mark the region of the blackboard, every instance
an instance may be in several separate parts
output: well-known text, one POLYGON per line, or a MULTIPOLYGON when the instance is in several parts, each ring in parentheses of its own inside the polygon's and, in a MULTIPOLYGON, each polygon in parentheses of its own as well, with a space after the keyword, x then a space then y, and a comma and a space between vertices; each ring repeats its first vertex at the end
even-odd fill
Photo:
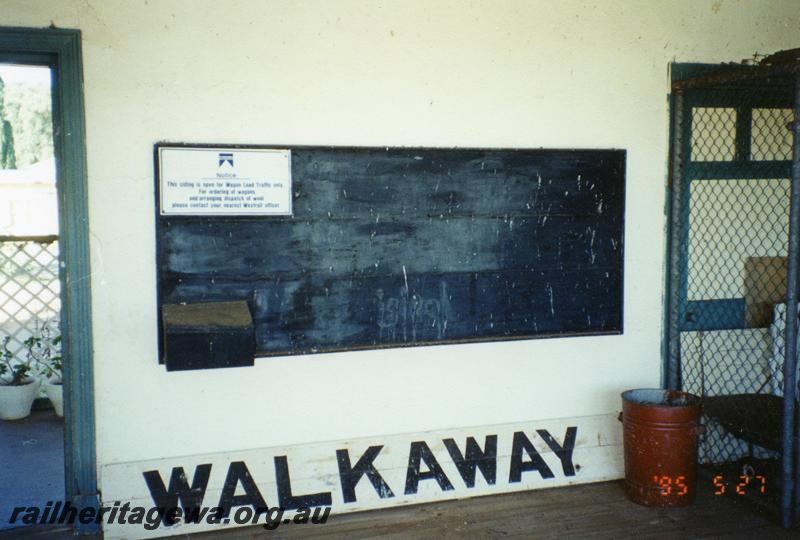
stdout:
POLYGON ((255 328, 257 357, 386 347, 622 332, 623 256, 625 150, 603 150, 291 147, 292 217, 162 216, 156 208, 158 303, 165 304, 246 300, 251 311, 255 328))

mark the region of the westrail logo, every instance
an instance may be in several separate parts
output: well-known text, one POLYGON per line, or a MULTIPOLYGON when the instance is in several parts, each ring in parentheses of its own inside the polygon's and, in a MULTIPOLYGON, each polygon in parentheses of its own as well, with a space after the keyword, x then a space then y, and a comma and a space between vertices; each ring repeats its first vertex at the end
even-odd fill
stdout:
POLYGON ((233 153, 218 153, 218 166, 219 170, 216 174, 217 178, 236 178, 236 173, 232 172, 234 165, 234 157, 233 153))
POLYGON ((226 163, 229 163, 230 167, 233 167, 234 165, 233 153, 219 153, 218 160, 218 166, 221 167, 226 163))

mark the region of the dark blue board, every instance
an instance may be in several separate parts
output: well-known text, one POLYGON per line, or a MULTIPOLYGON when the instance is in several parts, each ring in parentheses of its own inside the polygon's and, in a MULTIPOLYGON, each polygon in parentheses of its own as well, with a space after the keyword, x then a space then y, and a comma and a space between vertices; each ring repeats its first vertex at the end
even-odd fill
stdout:
POLYGON ((247 300, 254 320, 258 355, 291 354, 397 346, 555 336, 622 333, 622 304, 625 151, 615 150, 545 150, 292 147, 293 217, 157 216, 159 304, 247 300))

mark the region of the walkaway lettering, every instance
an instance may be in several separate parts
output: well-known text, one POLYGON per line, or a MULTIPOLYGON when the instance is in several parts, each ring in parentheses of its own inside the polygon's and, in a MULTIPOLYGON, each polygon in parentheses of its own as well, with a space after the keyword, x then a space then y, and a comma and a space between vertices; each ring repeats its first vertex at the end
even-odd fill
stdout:
MULTIPOLYGON (((449 478, 425 441, 410 442, 404 485, 390 486, 374 463, 385 445, 373 445, 354 458, 347 449, 337 449, 335 455, 343 502, 347 504, 357 502, 356 487, 365 477, 381 499, 391 499, 399 492, 407 496, 416 496, 421 482, 432 482, 442 491, 454 490, 453 478, 449 478)), ((145 482, 156 507, 169 508, 182 507, 186 516, 192 516, 192 509, 202 507, 212 470, 212 463, 204 463, 196 466, 190 483, 183 466, 173 467, 166 483, 157 469, 143 472, 145 482)), ((468 436, 462 448, 453 438, 441 439, 466 489, 474 487, 479 472, 488 485, 495 485, 498 477, 497 435, 486 435, 482 447, 474 437, 468 436)), ((267 502, 244 461, 232 461, 228 466, 217 506, 227 515, 234 506, 249 506, 256 508, 267 508, 267 502)), ((545 480, 555 478, 555 473, 536 449, 531 439, 521 430, 513 433, 511 454, 508 470, 503 472, 509 484, 521 482, 525 473, 535 473, 545 480)), ((278 507, 288 510, 332 505, 332 491, 298 494, 292 488, 287 455, 273 457, 278 507)), ((575 467, 572 460, 577 434, 577 426, 566 427, 563 442, 559 443, 547 430, 539 429, 535 431, 558 459, 564 476, 575 476, 575 467)), ((164 515, 164 525, 174 524, 164 515)))

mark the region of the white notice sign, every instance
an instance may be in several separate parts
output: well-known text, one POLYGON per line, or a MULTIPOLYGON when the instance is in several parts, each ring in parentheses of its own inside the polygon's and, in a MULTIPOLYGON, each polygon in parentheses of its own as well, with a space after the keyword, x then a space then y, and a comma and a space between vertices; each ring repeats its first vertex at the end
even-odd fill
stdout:
POLYGON ((203 148, 198 147, 158 147, 160 208, 162 215, 292 215, 292 188, 290 150, 276 149, 203 148))

